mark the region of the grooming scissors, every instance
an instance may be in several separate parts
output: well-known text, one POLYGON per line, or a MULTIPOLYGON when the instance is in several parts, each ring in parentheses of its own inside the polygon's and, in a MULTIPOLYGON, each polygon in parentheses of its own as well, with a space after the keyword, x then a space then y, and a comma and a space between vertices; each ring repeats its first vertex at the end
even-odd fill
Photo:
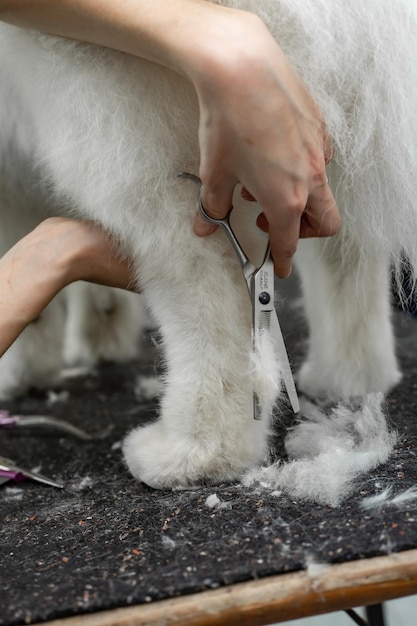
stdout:
MULTIPOLYGON (((230 216, 233 210, 233 205, 223 219, 216 219, 209 216, 203 207, 201 198, 202 190, 202 181, 194 174, 180 172, 178 177, 190 180, 199 188, 196 205, 198 212, 209 222, 223 228, 242 267, 243 274, 246 281, 252 305, 252 341, 254 346, 260 332, 270 332, 282 370, 282 374, 286 390, 294 413, 300 410, 298 398, 287 353, 274 303, 274 266, 269 241, 267 246, 263 261, 259 267, 255 266, 247 256, 234 233, 230 223, 230 216)), ((261 419, 259 400, 254 390, 253 410, 255 419, 261 419)))
MULTIPOLYGON (((0 410, 0 429, 29 428, 40 426, 55 430, 62 433, 71 435, 85 441, 93 439, 88 433, 62 420, 53 417, 40 415, 31 415, 27 416, 11 415, 9 411, 5 410, 0 410)), ((16 464, 14 460, 0 456, 0 486, 11 480, 17 483, 19 483, 26 479, 30 479, 40 483, 59 488, 63 488, 65 484, 53 480, 41 474, 31 471, 16 464)))
POLYGON ((30 479, 47 485, 59 488, 63 488, 65 484, 53 480, 38 473, 20 467, 11 460, 4 457, 0 457, 0 485, 12 480, 19 483, 26 479, 30 479))
POLYGON ((30 415, 26 416, 14 415, 10 415, 9 411, 5 410, 0 410, 0 429, 5 428, 26 428, 39 426, 48 428, 59 431, 63 433, 71 435, 81 440, 87 441, 92 439, 91 435, 67 422, 53 417, 40 415, 30 415))

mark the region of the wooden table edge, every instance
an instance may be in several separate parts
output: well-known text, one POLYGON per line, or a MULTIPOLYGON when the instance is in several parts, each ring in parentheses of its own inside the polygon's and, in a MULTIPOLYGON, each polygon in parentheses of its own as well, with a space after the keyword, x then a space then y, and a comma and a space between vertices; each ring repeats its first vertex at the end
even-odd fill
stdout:
POLYGON ((60 619, 48 622, 48 626, 240 626, 263 626, 268 624, 376 603, 417 593, 417 549, 389 555, 325 566, 312 566, 307 570, 272 576, 171 599, 60 619))

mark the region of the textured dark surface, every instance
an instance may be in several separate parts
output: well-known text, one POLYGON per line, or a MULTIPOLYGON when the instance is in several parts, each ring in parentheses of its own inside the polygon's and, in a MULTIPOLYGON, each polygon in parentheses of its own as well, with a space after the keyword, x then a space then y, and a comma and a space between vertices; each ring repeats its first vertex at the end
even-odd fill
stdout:
MULTIPOLYGON (((349 499, 339 508, 300 503, 266 489, 227 485, 173 493, 157 492, 135 482, 128 474, 121 461, 120 442, 129 428, 154 416, 156 408, 153 404, 138 404, 134 394, 134 382, 140 371, 136 366, 117 367, 105 366, 95 375, 68 383, 69 398, 51 404, 43 397, 28 397, 8 407, 22 414, 45 413, 64 418, 92 433, 104 432, 106 437, 85 443, 43 431, 21 432, 1 432, 0 452, 31 468, 67 482, 65 491, 30 483, 0 489, 0 625, 10 626, 151 601, 269 575, 301 569, 310 561, 338 562, 383 554, 417 547, 417 502, 401 508, 390 507, 367 513, 359 506, 365 496, 377 493, 391 485, 395 494, 417 484, 417 430, 416 425, 417 391, 417 322, 398 315, 396 320, 400 356, 405 374, 402 382, 389 398, 388 409, 392 422, 400 434, 399 442, 388 463, 364 476, 349 499), (205 500, 215 492, 222 503, 221 508, 209 508, 205 500)), ((289 308, 281 318, 293 360, 297 361, 302 351, 303 327, 295 310, 289 308)))

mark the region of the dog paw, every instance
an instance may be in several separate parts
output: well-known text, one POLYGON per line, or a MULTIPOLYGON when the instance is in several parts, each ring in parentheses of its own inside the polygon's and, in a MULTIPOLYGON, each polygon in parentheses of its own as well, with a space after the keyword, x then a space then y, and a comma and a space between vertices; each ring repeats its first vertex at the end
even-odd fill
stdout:
POLYGON ((234 450, 232 446, 226 446, 221 437, 214 440, 200 440, 194 436, 185 436, 178 430, 171 430, 162 422, 157 422, 146 426, 137 428, 130 433, 125 440, 123 448, 125 460, 130 471, 135 478, 151 487, 158 489, 187 489, 203 483, 208 484, 214 484, 239 479, 247 468, 254 462, 251 450, 244 450, 241 445, 238 451, 234 450))

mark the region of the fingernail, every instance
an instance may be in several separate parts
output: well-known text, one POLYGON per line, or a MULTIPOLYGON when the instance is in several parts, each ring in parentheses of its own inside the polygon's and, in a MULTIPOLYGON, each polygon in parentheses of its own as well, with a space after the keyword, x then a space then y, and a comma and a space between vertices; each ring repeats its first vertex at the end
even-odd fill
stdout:
POLYGON ((243 187, 241 191, 241 197, 247 201, 256 202, 256 200, 254 196, 245 188, 247 187, 243 187))

